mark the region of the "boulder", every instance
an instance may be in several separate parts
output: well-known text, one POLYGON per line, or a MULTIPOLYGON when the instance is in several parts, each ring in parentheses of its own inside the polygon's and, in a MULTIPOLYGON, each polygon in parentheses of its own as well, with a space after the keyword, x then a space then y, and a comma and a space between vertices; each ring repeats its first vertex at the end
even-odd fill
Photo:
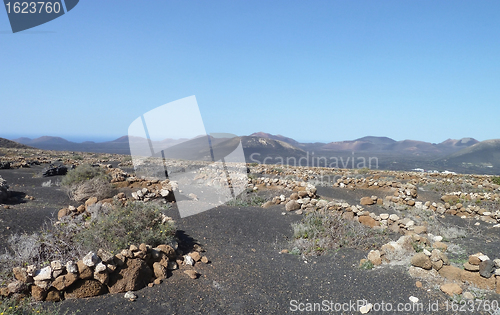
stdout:
POLYGON ((106 286, 102 284, 98 281, 93 279, 88 279, 86 280, 79 280, 65 290, 65 298, 67 299, 82 298, 91 297, 99 295, 106 293, 106 286))
POLYGON ((359 219, 359 222, 366 226, 374 228, 373 227, 379 226, 379 222, 376 221, 376 220, 369 216, 361 216, 357 219, 359 219))
POLYGON ((43 289, 38 286, 34 285, 32 285, 31 288, 31 294, 32 298, 36 301, 44 301, 47 295, 47 291, 43 289))
POLYGON ((486 261, 482 261, 479 265, 479 273, 482 277, 486 278, 490 278, 494 273, 496 269, 496 265, 495 265, 494 261, 490 260, 484 260, 486 261))
POLYGON ((301 208, 301 205, 295 200, 290 200, 286 205, 285 207, 286 211, 292 211, 297 210, 301 208))
POLYGON ((66 166, 62 165, 55 165, 51 164, 50 166, 44 169, 42 175, 44 176, 42 177, 47 177, 59 175, 66 175, 66 174, 68 170, 66 166))
POLYGON ((444 266, 439 270, 439 274, 443 277, 449 280, 454 281, 461 281, 462 268, 461 270, 460 268, 453 266, 444 266))
POLYGON ((159 262, 155 262, 153 265, 153 271, 155 278, 159 279, 163 279, 167 278, 167 268, 160 263, 159 262))
POLYGON ((130 291, 135 291, 140 289, 146 286, 149 282, 153 275, 153 272, 146 262, 140 259, 127 259, 124 264, 120 267, 118 267, 116 271, 110 275, 108 286, 110 293, 118 293, 130 291))
POLYGON ((371 205, 375 203, 373 199, 370 197, 362 197, 360 200, 360 204, 363 205, 371 205))
POLYGON ((449 283, 441 285, 440 289, 445 293, 451 296, 456 295, 454 294, 458 295, 462 293, 462 289, 458 284, 454 283, 449 283))
POLYGON ((428 270, 432 268, 432 263, 429 257, 430 256, 428 256, 422 252, 414 255, 411 260, 411 264, 416 267, 420 267, 420 268, 428 270))
POLYGON ((61 275, 58 277, 52 282, 52 286, 58 290, 62 290, 61 291, 65 289, 71 285, 78 280, 78 276, 76 274, 72 273, 67 273, 69 274, 61 275))

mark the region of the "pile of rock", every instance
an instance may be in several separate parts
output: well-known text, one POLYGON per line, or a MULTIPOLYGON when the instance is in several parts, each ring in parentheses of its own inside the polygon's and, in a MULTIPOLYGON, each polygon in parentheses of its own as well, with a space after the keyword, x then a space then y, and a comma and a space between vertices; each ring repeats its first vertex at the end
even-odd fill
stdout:
MULTIPOLYGON (((481 253, 477 253, 469 256, 468 261, 463 264, 464 269, 454 266, 446 265, 439 268, 434 268, 438 273, 439 276, 443 278, 443 282, 452 282, 456 284, 454 286, 448 285, 441 286, 441 290, 451 295, 454 294, 461 294, 463 285, 471 285, 480 289, 493 290, 500 294, 500 259, 491 260, 489 257, 481 253)), ((416 254, 412 259, 413 273, 411 269, 409 274, 424 278, 428 277, 430 275, 418 269, 431 269, 429 268, 423 268, 420 263, 419 259, 415 258, 416 254)), ((432 261, 432 254, 429 259, 432 261)), ((437 277, 434 273, 432 277, 437 277)))
POLYGON ((7 185, 7 181, 5 180, 0 176, 0 202, 9 198, 9 190, 8 192, 9 186, 7 185))
POLYGON ((16 279, 5 287, 0 289, 0 295, 7 296, 14 293, 29 293, 36 301, 52 301, 56 302, 65 299, 90 297, 108 293, 116 293, 139 290, 147 285, 152 286, 160 283, 167 278, 167 270, 177 270, 180 265, 189 266, 185 273, 191 278, 198 278, 198 273, 191 267, 200 262, 208 263, 208 259, 197 251, 193 251, 186 255, 181 252, 175 243, 170 245, 164 244, 160 245, 155 248, 145 244, 138 246, 132 245, 128 248, 115 255, 101 249, 97 253, 91 252, 77 262, 70 261, 65 264, 59 261, 52 261, 49 265, 39 269, 32 265, 26 267, 17 267, 12 270, 16 279))

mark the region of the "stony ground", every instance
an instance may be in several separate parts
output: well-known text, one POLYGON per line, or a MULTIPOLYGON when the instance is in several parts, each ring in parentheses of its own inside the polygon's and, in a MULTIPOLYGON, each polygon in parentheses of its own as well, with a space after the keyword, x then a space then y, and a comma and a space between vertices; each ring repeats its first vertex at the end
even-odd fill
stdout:
MULTIPOLYGON (((344 249, 322 256, 304 256, 280 253, 284 249, 289 249, 293 236, 291 224, 300 221, 304 216, 286 211, 284 205, 276 205, 268 208, 256 207, 237 207, 221 206, 194 216, 179 218, 174 206, 170 215, 176 219, 180 237, 187 243, 196 241, 202 245, 212 263, 196 266, 201 277, 195 280, 189 279, 183 272, 175 272, 163 283, 137 291, 138 299, 132 302, 124 298, 122 293, 78 300, 68 300, 58 303, 62 310, 78 311, 83 314, 190 314, 280 314, 295 313, 296 306, 306 307, 313 303, 324 303, 332 306, 348 305, 364 299, 372 303, 392 303, 393 312, 370 311, 376 314, 392 314, 397 306, 408 308, 400 313, 413 314, 452 314, 450 299, 435 286, 425 283, 421 289, 415 285, 416 280, 408 274, 408 266, 386 265, 369 270, 358 269, 359 260, 367 256, 367 251, 344 249), (421 301, 424 309, 407 311, 414 306, 409 299, 412 295, 421 301), (439 306, 439 310, 429 310, 429 303, 439 306)), ((26 168, 0 170, 0 176, 7 180, 14 198, 0 207, 0 234, 3 240, 14 233, 37 231, 42 223, 57 219, 57 212, 72 203, 63 191, 56 185, 62 176, 46 178, 39 176, 45 165, 26 168)), ((450 254, 450 258, 459 261, 468 255, 479 252, 498 258, 500 250, 500 230, 484 223, 476 226, 476 219, 463 219, 457 216, 448 215, 439 219, 446 227, 467 231, 466 235, 449 241, 460 246, 460 251, 450 254)), ((393 194, 390 190, 363 188, 350 189, 335 187, 329 183, 318 186, 317 194, 328 200, 340 200, 353 204, 359 204, 360 198, 375 195, 382 199, 393 194)), ((438 202, 443 192, 433 190, 419 190, 417 200, 438 202)), ((364 206, 369 212, 380 213, 389 211, 379 205, 364 206)), ((481 298, 500 301, 500 296, 487 291, 481 298)), ((347 314, 356 314, 351 308, 344 311, 324 313, 347 314)), ((489 312, 476 310, 472 314, 489 314, 489 312)), ((4 250, 6 242, 1 242, 0 250, 4 250)), ((129 195, 130 190, 122 189, 129 195)))

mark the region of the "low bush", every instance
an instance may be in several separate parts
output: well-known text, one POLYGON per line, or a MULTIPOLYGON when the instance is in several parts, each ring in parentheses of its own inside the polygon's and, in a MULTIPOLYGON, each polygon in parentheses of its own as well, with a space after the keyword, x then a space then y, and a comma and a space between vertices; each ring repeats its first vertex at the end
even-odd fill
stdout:
POLYGON ((111 252, 115 253, 134 244, 145 243, 154 246, 164 243, 170 242, 174 237, 176 229, 173 221, 167 217, 162 213, 166 209, 154 204, 137 201, 128 203, 126 206, 116 206, 115 209, 91 222, 89 227, 78 232, 75 236, 75 241, 79 243, 86 251, 98 248, 102 248, 111 252))
POLYGON ((492 182, 495 184, 500 185, 500 177, 496 176, 492 178, 492 182))
POLYGON ((21 266, 34 265, 41 267, 50 264, 52 260, 70 261, 77 261, 90 251, 96 251, 101 248, 115 253, 134 244, 138 245, 144 243, 154 246, 164 243, 168 243, 173 240, 176 230, 174 222, 163 214, 165 208, 149 203, 145 203, 137 201, 124 206, 117 203, 106 212, 94 217, 87 217, 87 221, 62 223, 56 225, 48 224, 43 227, 39 233, 27 234, 15 234, 7 239, 8 250, 0 256, 0 285, 6 285, 13 277, 12 268, 21 266))
POLYGON ((99 200, 113 196, 114 188, 110 182, 111 180, 110 176, 100 167, 93 167, 88 164, 84 164, 68 172, 61 182, 61 185, 65 190, 70 198, 76 201, 82 201, 91 197, 97 197, 99 200))
POLYGON ((314 212, 305 216, 301 222, 292 224, 294 235, 293 247, 297 247, 305 254, 312 254, 317 255, 344 247, 363 249, 375 249, 391 240, 385 231, 379 231, 365 226, 355 221, 344 219, 339 213, 333 212, 314 212))

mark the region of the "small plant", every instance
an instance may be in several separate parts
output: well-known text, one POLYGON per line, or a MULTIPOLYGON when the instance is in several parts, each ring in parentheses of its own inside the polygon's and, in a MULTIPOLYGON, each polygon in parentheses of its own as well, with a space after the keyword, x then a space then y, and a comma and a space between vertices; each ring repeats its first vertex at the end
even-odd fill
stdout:
POLYGON ((94 196, 99 199, 103 199, 112 196, 114 189, 110 182, 110 177, 101 167, 93 167, 88 164, 84 164, 68 172, 61 182, 61 185, 68 194, 70 198, 76 201, 82 201, 94 196))
POLYGON ((266 199, 258 195, 252 193, 248 194, 244 192, 240 195, 233 199, 232 199, 226 203, 227 206, 238 207, 262 206, 266 201, 266 199))
POLYGON ((415 241, 414 240, 411 244, 414 250, 418 253, 423 251, 424 247, 421 243, 415 241))
POLYGON ((259 165, 259 163, 255 162, 251 163, 250 164, 251 167, 255 167, 259 165))
POLYGON ((172 220, 166 220, 167 217, 162 213, 163 208, 156 205, 137 201, 138 202, 131 202, 125 206, 117 205, 106 214, 101 215, 94 221, 90 225, 87 229, 83 229, 75 235, 75 241, 79 242, 85 250, 94 250, 97 248, 102 248, 114 253, 128 247, 132 244, 146 243, 152 246, 156 246, 160 244, 167 243, 173 240, 176 229, 172 220))
POLYGON ((387 233, 374 230, 359 223, 351 220, 345 219, 339 213, 333 212, 314 212, 305 216, 301 222, 292 224, 294 235, 293 245, 306 254, 320 255, 344 247, 348 247, 360 249, 366 249, 377 248, 390 240, 387 233))
POLYGON ((500 176, 496 176, 492 178, 492 182, 497 185, 500 185, 500 176))
POLYGON ((370 173, 370 169, 366 167, 359 169, 357 171, 358 174, 364 175, 370 173))
POLYGON ((83 160, 83 157, 80 155, 76 155, 72 158, 75 160, 83 160))
POLYGON ((363 270, 369 270, 374 268, 374 267, 373 263, 369 260, 364 261, 362 264, 361 264, 359 268, 363 270))

